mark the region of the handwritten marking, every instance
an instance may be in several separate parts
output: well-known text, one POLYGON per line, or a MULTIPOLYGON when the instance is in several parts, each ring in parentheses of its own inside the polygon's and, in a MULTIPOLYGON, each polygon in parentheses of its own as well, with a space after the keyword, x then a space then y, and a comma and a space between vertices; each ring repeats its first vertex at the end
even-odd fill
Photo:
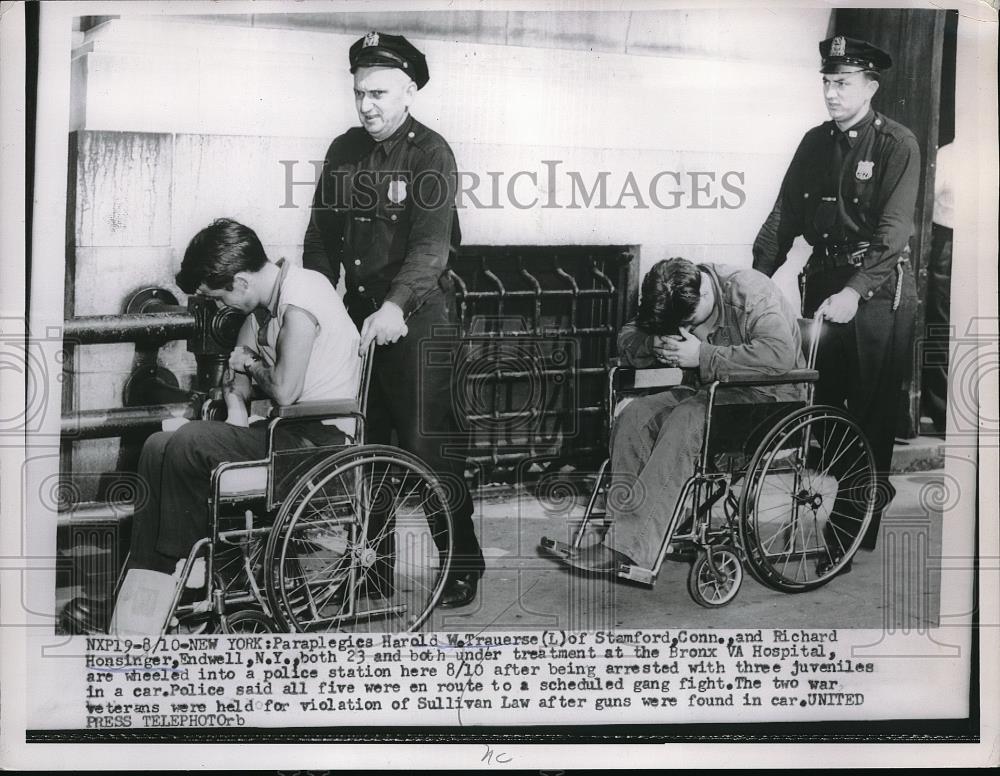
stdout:
POLYGON ((492 747, 486 744, 486 752, 481 759, 480 762, 486 762, 489 764, 506 764, 511 762, 513 758, 505 752, 495 753, 492 747))

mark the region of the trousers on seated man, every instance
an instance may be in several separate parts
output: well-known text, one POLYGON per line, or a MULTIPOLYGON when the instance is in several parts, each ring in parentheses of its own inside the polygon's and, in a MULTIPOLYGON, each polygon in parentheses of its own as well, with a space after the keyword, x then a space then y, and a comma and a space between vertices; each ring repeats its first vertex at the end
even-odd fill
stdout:
MULTIPOLYGON (((254 231, 232 220, 219 219, 197 234, 189 244, 176 280, 183 292, 205 295, 247 314, 230 359, 224 394, 228 412, 227 421, 194 421, 171 432, 158 432, 148 439, 141 452, 138 473, 148 489, 143 502, 136 505, 132 526, 130 559, 112 620, 111 632, 147 634, 161 630, 178 584, 175 571, 197 541, 209 534, 207 507, 212 469, 224 461, 259 460, 267 455, 268 421, 249 422, 247 409, 252 383, 277 404, 285 405, 303 401, 354 398, 360 380, 359 335, 336 291, 317 273, 282 261, 271 263, 254 231)), ((314 421, 295 425, 293 433, 318 445, 342 443, 345 430, 332 423, 314 421)))
MULTIPOLYGON (((684 384, 628 403, 615 420, 611 438, 611 486, 608 493, 607 513, 613 524, 602 543, 583 549, 569 559, 570 564, 591 571, 610 571, 623 563, 652 569, 682 486, 693 471, 702 443, 708 394, 707 385, 734 372, 757 372, 765 376, 805 367, 796 312, 774 283, 759 271, 718 264, 695 264, 680 257, 657 262, 643 280, 638 316, 624 326, 617 339, 622 362, 635 368, 679 367, 685 370, 684 384)), ((723 388, 717 394, 716 403, 759 403, 769 401, 803 399, 804 391, 800 385, 723 388)))

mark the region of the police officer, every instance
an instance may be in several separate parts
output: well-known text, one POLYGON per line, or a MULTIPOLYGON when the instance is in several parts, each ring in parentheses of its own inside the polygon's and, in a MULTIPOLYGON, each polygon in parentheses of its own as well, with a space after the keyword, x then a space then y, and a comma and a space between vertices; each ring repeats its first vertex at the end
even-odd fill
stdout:
POLYGON ((415 454, 444 479, 453 516, 453 566, 438 606, 462 607, 474 601, 484 564, 472 520, 473 509, 460 460, 441 454, 445 436, 452 427, 450 374, 421 364, 421 342, 428 342, 434 327, 452 322, 453 296, 447 276, 449 257, 458 247, 461 237, 455 204, 456 162, 447 141, 409 115, 416 92, 430 80, 425 56, 402 36, 371 32, 350 46, 349 56, 357 112, 361 123, 335 139, 327 150, 322 176, 317 186, 304 242, 303 266, 321 272, 336 286, 343 266, 347 309, 360 330, 362 352, 374 341, 376 346, 368 406, 367 442, 389 443, 395 430, 399 446, 415 454))
MULTIPOLYGON (((844 407, 858 421, 872 445, 879 483, 873 520, 861 546, 870 550, 876 546, 880 517, 895 493, 889 481, 899 392, 908 376, 916 299, 908 242, 912 233, 920 166, 918 143, 909 129, 870 108, 879 86, 880 73, 892 67, 891 55, 868 42, 838 35, 820 43, 824 97, 831 120, 808 131, 799 145, 782 182, 777 200, 753 245, 754 267, 771 276, 784 262, 795 238, 802 234, 813 249, 804 271, 803 313, 809 317, 821 312, 832 325, 825 327, 816 363, 821 376, 815 394, 815 402, 844 407)), ((835 562, 839 548, 856 536, 856 518, 849 505, 835 505, 826 541, 835 562)))

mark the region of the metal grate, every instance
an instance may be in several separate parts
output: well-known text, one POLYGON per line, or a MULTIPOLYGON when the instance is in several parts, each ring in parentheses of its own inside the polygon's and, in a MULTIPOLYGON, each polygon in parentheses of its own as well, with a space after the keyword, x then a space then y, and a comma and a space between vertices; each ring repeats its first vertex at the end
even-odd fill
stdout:
POLYGON ((453 379, 453 398, 459 425, 469 436, 468 460, 477 466, 483 481, 511 481, 515 468, 528 462, 582 465, 605 458, 607 447, 605 382, 609 360, 616 355, 616 336, 635 297, 633 251, 623 246, 517 247, 466 247, 451 265, 459 323, 459 353, 453 379))

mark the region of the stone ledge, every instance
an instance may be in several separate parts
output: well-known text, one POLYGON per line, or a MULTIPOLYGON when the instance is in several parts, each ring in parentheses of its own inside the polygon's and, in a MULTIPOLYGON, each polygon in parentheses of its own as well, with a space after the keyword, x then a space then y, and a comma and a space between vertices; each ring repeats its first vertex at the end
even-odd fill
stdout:
POLYGON ((892 465, 892 473, 896 474, 943 469, 945 465, 945 439, 936 437, 921 436, 913 439, 903 440, 897 440, 893 450, 892 465))

